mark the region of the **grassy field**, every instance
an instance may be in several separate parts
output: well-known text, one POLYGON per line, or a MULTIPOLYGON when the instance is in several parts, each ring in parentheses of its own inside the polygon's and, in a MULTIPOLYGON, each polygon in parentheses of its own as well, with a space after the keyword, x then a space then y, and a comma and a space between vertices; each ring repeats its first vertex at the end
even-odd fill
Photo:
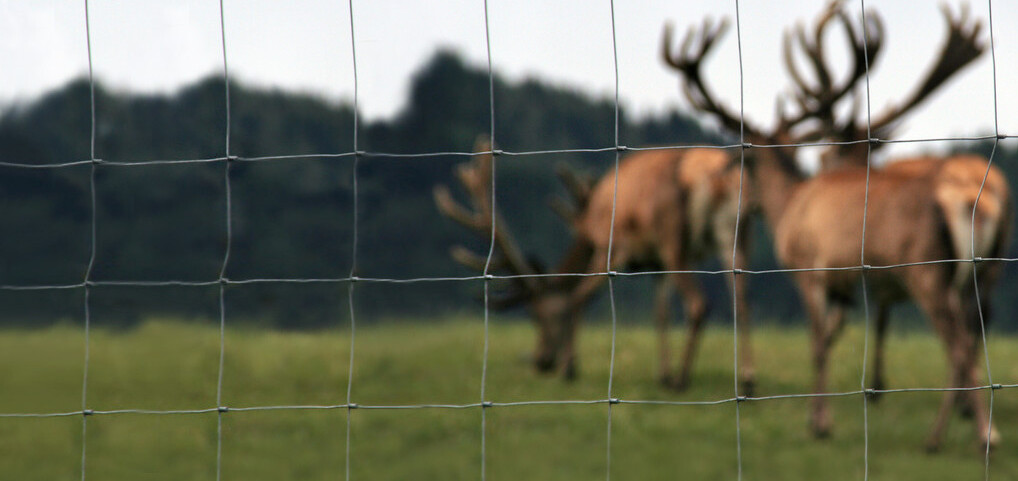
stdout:
MULTIPOLYGON (((219 355, 219 331, 215 324, 154 321, 128 331, 96 330, 92 333, 87 405, 92 409, 202 409, 215 406, 219 355)), ((480 402, 484 328, 478 320, 369 326, 357 331, 352 396, 361 406, 480 402)), ((623 404, 613 406, 610 460, 611 479, 735 479, 737 474, 736 405, 729 403, 710 406, 623 404)), ((346 396, 350 341, 346 330, 294 333, 240 328, 227 330, 222 404, 232 407, 344 404, 346 396)), ((351 479, 479 479, 481 471, 481 409, 423 409, 359 409, 351 412, 351 479)), ((602 404, 495 407, 487 411, 486 479, 604 479, 606 474, 608 405, 602 404)), ((753 401, 740 405, 743 480, 863 479, 863 398, 849 396, 831 399, 836 422, 833 437, 819 442, 806 435, 806 399, 753 401)), ((222 480, 344 480, 347 412, 343 409, 232 411, 223 416, 222 480)), ((215 480, 217 414, 103 414, 87 418, 87 480, 215 480)), ((955 415, 942 453, 926 455, 921 446, 939 403, 939 393, 888 394, 869 407, 869 480, 984 479, 984 459, 974 442, 972 423, 955 415)), ((0 414, 80 411, 84 340, 80 327, 59 326, 46 330, 0 330, 0 414)), ((581 335, 581 377, 571 384, 532 373, 525 359, 534 337, 527 323, 492 321, 485 398, 494 402, 604 399, 607 393, 611 330, 605 326, 587 326, 581 335)), ((690 391, 678 394, 660 388, 656 381, 656 342, 647 326, 620 326, 617 339, 613 394, 624 400, 712 400, 732 397, 732 332, 718 328, 707 333, 690 391)), ((22 480, 79 479, 83 423, 80 416, 40 418, 0 418, 0 478, 22 480)), ((756 331, 760 395, 808 392, 810 374, 806 337, 802 331, 767 328, 756 331)), ((893 387, 942 387, 944 366, 941 346, 925 332, 909 332, 889 338, 889 380, 893 387)), ((993 415, 1005 439, 989 460, 991 479, 1018 479, 1018 389, 1003 389, 995 392, 993 415)), ((832 359, 833 390, 848 391, 859 389, 863 344, 862 329, 850 326, 832 359)), ((989 344, 995 383, 1018 383, 1018 339, 996 335, 989 344)))

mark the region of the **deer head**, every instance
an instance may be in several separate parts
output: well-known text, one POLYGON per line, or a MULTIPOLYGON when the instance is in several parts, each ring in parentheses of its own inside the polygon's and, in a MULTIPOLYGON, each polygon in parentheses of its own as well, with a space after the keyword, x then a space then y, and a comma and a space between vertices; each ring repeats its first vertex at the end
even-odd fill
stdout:
MULTIPOLYGON (((666 26, 663 37, 662 55, 665 62, 679 73, 683 81, 683 90, 694 110, 713 116, 731 133, 743 132, 747 143, 762 145, 782 145, 814 142, 823 139, 836 142, 846 142, 889 137, 902 118, 927 99, 949 79, 980 56, 986 47, 980 39, 981 22, 971 19, 966 5, 956 16, 946 6, 942 9, 947 26, 945 41, 933 65, 901 104, 889 106, 866 122, 858 119, 859 102, 854 103, 846 117, 838 120, 835 110, 859 85, 882 52, 884 28, 881 18, 872 10, 864 13, 861 25, 856 26, 840 0, 828 4, 811 31, 800 25, 786 32, 783 41, 783 59, 793 83, 790 97, 779 98, 776 108, 776 123, 770 131, 763 129, 719 102, 703 78, 701 66, 715 44, 728 28, 728 21, 714 22, 708 18, 700 28, 690 28, 678 49, 673 51, 671 26, 666 26), (851 66, 845 78, 838 82, 831 70, 823 35, 834 21, 842 25, 849 51, 851 66), (796 50, 801 50, 811 74, 804 73, 796 64, 796 50), (794 104, 791 115, 787 104, 794 104)), ((826 153, 824 162, 833 166, 845 162, 865 165, 868 144, 855 142, 837 146, 826 153)))
MULTIPOLYGON (((506 277, 494 295, 489 297, 489 308, 502 309, 526 306, 538 331, 538 341, 534 359, 535 367, 542 372, 552 370, 555 366, 561 317, 567 314, 567 292, 569 283, 559 277, 547 276, 541 266, 521 250, 502 215, 494 209, 491 187, 493 163, 493 149, 487 137, 482 136, 476 141, 472 161, 457 166, 456 175, 470 202, 469 208, 455 199, 447 186, 439 185, 434 188, 434 201, 442 214, 492 242, 491 256, 478 254, 460 245, 455 246, 449 251, 454 260, 466 267, 484 274, 498 274, 506 277)), ((579 178, 568 177, 573 181, 575 196, 583 195, 579 178)), ((571 215, 564 203, 560 208, 562 215, 571 215)))
MULTIPOLYGON (((905 115, 912 111, 926 100, 952 77, 974 61, 986 50, 981 38, 982 23, 971 18, 968 4, 963 4, 957 16, 944 4, 942 10, 947 29, 943 45, 926 74, 900 103, 889 105, 869 119, 859 118, 857 101, 845 119, 836 119, 833 109, 817 110, 815 116, 820 122, 820 130, 816 135, 837 142, 848 142, 870 139, 887 139, 891 137, 905 115)), ((829 91, 820 80, 818 88, 809 86, 795 66, 790 33, 785 39, 784 57, 787 68, 794 82, 794 97, 799 105, 824 104, 829 91)), ((856 143, 834 145, 821 157, 822 167, 828 170, 845 164, 866 165, 867 151, 881 148, 885 143, 856 143)), ((880 50, 883 27, 878 15, 866 13, 867 27, 863 30, 871 36, 864 44, 862 32, 850 32, 856 54, 867 50, 872 62, 880 50), (878 41, 871 40, 875 35, 878 41)), ((805 40, 801 26, 796 37, 806 56, 812 60, 816 78, 821 79, 829 78, 830 74, 821 48, 811 48, 811 43, 805 40)), ((857 83, 866 72, 860 70, 857 62, 853 77, 857 83)), ((847 29, 852 29, 847 19, 843 22, 847 29)), ((845 17, 845 13, 839 10, 838 15, 845 17)))

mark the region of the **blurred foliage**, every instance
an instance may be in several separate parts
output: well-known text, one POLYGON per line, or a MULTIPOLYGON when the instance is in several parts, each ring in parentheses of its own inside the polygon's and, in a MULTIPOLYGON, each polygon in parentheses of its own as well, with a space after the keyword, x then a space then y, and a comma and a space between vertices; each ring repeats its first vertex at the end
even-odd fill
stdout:
MULTIPOLYGON (((354 107, 305 94, 257 89, 231 82, 229 145, 227 150, 226 87, 222 78, 207 78, 170 95, 139 95, 95 86, 95 157, 111 164, 184 160, 197 162, 43 168, 0 167, 0 214, 5 232, 0 238, 0 285, 74 285, 83 281, 91 255, 92 181, 95 185, 96 219, 94 281, 217 281, 228 242, 226 188, 230 186, 230 258, 224 275, 229 279, 346 277, 351 271, 355 204, 357 209, 357 276, 404 279, 473 275, 449 259, 448 247, 461 243, 485 252, 486 240, 440 216, 430 196, 435 184, 454 185, 453 169, 465 157, 452 155, 413 157, 324 155, 354 151, 354 107), (227 164, 226 153, 246 159, 227 164), (356 168, 357 199, 353 194, 356 168)), ((501 148, 510 152, 614 147, 615 102, 529 79, 514 84, 463 63, 453 52, 439 52, 413 79, 408 104, 392 119, 358 123, 356 148, 363 152, 399 154, 470 151, 477 135, 492 131, 490 90, 494 93, 494 131, 501 148)), ((599 176, 613 167, 614 151, 499 157, 498 205, 529 254, 551 266, 569 244, 569 230, 546 206, 550 197, 564 193, 553 171, 562 162, 599 176)), ((8 107, 0 117, 0 161, 44 166, 92 159, 89 81, 77 80, 36 100, 8 107)), ((284 327, 315 327, 329 322, 346 301, 346 284, 288 285, 261 283, 229 286, 229 317, 284 327)), ((186 288, 96 287, 90 300, 101 322, 123 326, 154 314, 218 318, 218 286, 186 288)), ((480 282, 448 281, 401 286, 360 284, 356 293, 357 308, 370 319, 403 314, 428 315, 479 307, 480 282)), ((0 290, 0 324, 44 325, 58 319, 81 319, 82 290, 32 292, 0 290)), ((680 111, 634 120, 622 108, 618 120, 619 144, 635 146, 725 141, 680 111)), ((799 318, 796 297, 784 275, 753 277, 750 289, 758 317, 799 318)), ((718 316, 727 316, 727 288, 721 275, 705 279, 718 316)), ((774 268, 767 236, 756 226, 753 268, 774 268)), ((624 283, 621 294, 649 300, 650 278, 624 283)), ((995 159, 1014 165, 1018 150, 1000 147, 995 159)))

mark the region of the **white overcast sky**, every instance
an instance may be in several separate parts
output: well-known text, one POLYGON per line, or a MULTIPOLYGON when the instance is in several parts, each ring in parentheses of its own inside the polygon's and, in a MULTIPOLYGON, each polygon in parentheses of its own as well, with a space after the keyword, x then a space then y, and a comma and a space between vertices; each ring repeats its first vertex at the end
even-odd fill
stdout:
MULTIPOLYGON (((353 99, 350 3, 344 0, 224 0, 227 57, 231 76, 247 83, 316 93, 331 99, 353 99)), ((95 76, 113 88, 138 92, 168 92, 223 69, 219 2, 215 0, 133 1, 95 0, 88 2, 95 76)), ((488 56, 484 0, 374 0, 353 2, 360 109, 369 120, 390 117, 404 104, 411 77, 441 46, 457 50, 472 64, 486 68, 488 56)), ((487 7, 491 60, 496 71, 513 81, 532 76, 597 95, 613 97, 616 82, 612 43, 612 3, 606 0, 489 0, 487 7)), ((29 100, 88 71, 84 0, 0 0, 0 103, 29 100)), ((736 2, 703 0, 614 0, 619 96, 631 113, 641 114, 684 105, 675 76, 658 60, 658 49, 663 24, 673 22, 680 30, 709 16, 735 18, 736 2)), ((819 0, 743 0, 739 2, 746 116, 763 123, 773 117, 775 97, 788 86, 780 51, 782 31, 797 22, 812 20, 827 2, 819 0)), ((870 88, 873 113, 906 94, 929 65, 944 36, 939 0, 865 0, 866 7, 881 13, 886 25, 885 51, 873 72, 870 88)), ((916 139, 993 133, 994 124, 994 69, 988 52, 909 118, 898 137, 916 139)), ((996 71, 996 104, 1000 133, 1018 134, 1018 1, 992 1, 996 71)), ((736 34, 732 28, 707 65, 707 77, 722 98, 736 108, 739 102, 740 74, 736 34)), ((972 7, 972 15, 983 20, 987 44, 990 1, 978 1, 972 7)), ((832 58, 844 62, 836 30, 829 41, 832 58)), ((894 153, 916 152, 933 144, 896 145, 894 153)), ((846 1, 858 14, 861 2, 846 1)))

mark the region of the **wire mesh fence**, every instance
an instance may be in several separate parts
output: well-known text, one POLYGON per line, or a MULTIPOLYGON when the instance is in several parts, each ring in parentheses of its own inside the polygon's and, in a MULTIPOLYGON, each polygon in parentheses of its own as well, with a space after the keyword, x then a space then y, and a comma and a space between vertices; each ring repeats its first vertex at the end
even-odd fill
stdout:
MULTIPOLYGON (((345 442, 345 478, 351 479, 351 466, 358 462, 350 449, 358 440, 351 436, 353 419, 363 410, 476 410, 480 435, 478 477, 488 478, 488 412, 527 406, 604 405, 605 425, 605 477, 611 479, 613 409, 620 405, 681 407, 734 405, 736 477, 741 480, 743 470, 740 407, 746 403, 762 403, 781 399, 858 398, 862 403, 864 446, 862 456, 864 479, 869 478, 869 400, 873 395, 918 392, 948 392, 987 391, 992 425, 994 395, 998 390, 1018 388, 1018 384, 995 383, 986 343, 985 327, 980 326, 987 384, 973 387, 926 387, 886 389, 867 388, 868 334, 864 336, 859 390, 750 396, 740 391, 739 372, 738 326, 742 320, 734 302, 732 316, 733 388, 730 396, 699 400, 621 399, 614 388, 618 320, 615 283, 619 279, 667 274, 696 274, 733 277, 818 271, 857 271, 863 273, 863 296, 871 295, 866 287, 867 272, 937 264, 1014 263, 1018 258, 975 256, 884 265, 865 264, 865 218, 859 265, 848 267, 796 269, 744 269, 621 272, 614 270, 611 256, 614 231, 609 233, 609 256, 602 272, 513 275, 499 275, 492 269, 498 227, 493 219, 484 269, 480 275, 448 277, 401 278, 366 277, 358 274, 359 241, 358 174, 360 164, 377 159, 414 159, 451 156, 466 158, 492 153, 495 161, 490 180, 490 205, 497 211, 496 177, 500 163, 536 155, 590 153, 614 153, 614 173, 625 153, 666 149, 718 149, 740 152, 740 172, 745 169, 746 151, 788 147, 822 147, 857 144, 873 145, 917 142, 990 140, 995 153, 1000 142, 1018 136, 1003 134, 996 125, 993 135, 901 140, 874 138, 843 142, 824 141, 774 145, 752 145, 743 138, 729 145, 626 146, 620 143, 619 126, 620 113, 618 59, 615 34, 615 4, 609 1, 613 31, 611 56, 615 69, 614 116, 614 138, 601 147, 523 151, 385 153, 360 150, 359 143, 356 12, 352 1, 348 2, 354 91, 353 150, 346 152, 248 157, 231 153, 230 75, 227 36, 228 19, 219 0, 226 121, 222 156, 202 159, 106 160, 97 157, 95 81, 92 71, 91 30, 87 0, 84 4, 91 95, 90 158, 43 165, 0 160, 0 166, 23 169, 62 169, 88 165, 91 220, 89 258, 81 283, 44 285, 0 285, 3 291, 40 291, 79 290, 83 292, 84 352, 80 410, 56 412, 0 412, 0 418, 50 418, 81 417, 81 479, 86 479, 89 456, 88 433, 90 420, 97 416, 134 415, 216 415, 215 478, 222 479, 223 447, 229 440, 222 429, 225 417, 255 412, 334 410, 346 411, 345 442), (214 406, 195 409, 97 409, 88 397, 92 353, 93 290, 105 287, 133 287, 150 288, 218 286, 219 343, 214 406), (431 282, 484 282, 483 349, 478 397, 457 403, 428 403, 397 405, 358 402, 356 373, 358 313, 355 290, 366 284, 413 284, 431 282), (224 402, 223 393, 228 322, 228 287, 261 284, 327 284, 346 289, 350 342, 345 401, 332 404, 298 404, 231 406, 224 402), (488 389, 490 300, 492 283, 529 277, 594 277, 607 278, 611 334, 606 395, 595 399, 572 399, 505 401, 490 398, 488 389), (217 277, 205 280, 96 280, 94 274, 97 255, 97 173, 103 170, 179 164, 209 164, 220 166, 225 208, 221 216, 226 241, 217 277), (284 162, 296 159, 352 160, 353 235, 349 274, 343 277, 281 278, 253 278, 235 279, 227 277, 234 236, 232 170, 240 163, 284 162)), ((495 142, 497 107, 490 39, 487 48, 490 124, 480 127, 495 142)), ((738 0, 734 7, 741 73, 742 45, 738 0)), ((989 53, 996 66, 993 38, 992 4, 989 0, 989 53)), ((868 299, 863 300, 866 333, 872 330, 868 299)), ((985 455, 985 478, 991 474, 989 445, 985 455)), ((488 5, 485 1, 485 33, 489 35, 488 5)), ((978 303, 979 277, 972 276, 978 303)), ((739 203, 744 201, 740 178, 739 203)), ((736 253, 732 251, 732 265, 736 265, 736 253)), ((862 11, 866 11, 865 1, 859 1, 862 11)), ((740 94, 745 79, 740 77, 740 94)), ((869 73, 865 77, 868 94, 869 73)))

